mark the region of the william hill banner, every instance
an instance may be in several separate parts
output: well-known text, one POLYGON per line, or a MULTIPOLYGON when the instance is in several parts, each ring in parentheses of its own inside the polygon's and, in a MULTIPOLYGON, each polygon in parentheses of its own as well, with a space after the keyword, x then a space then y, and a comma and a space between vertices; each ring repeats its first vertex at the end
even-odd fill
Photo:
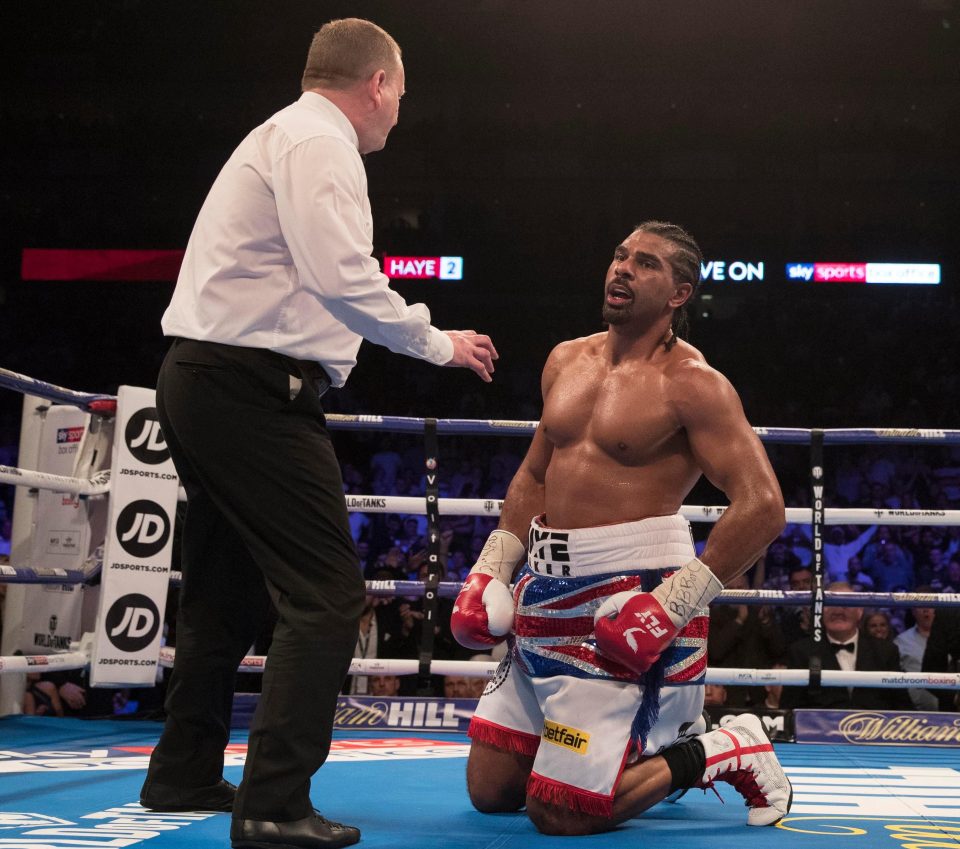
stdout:
POLYGON ((796 743, 823 743, 857 745, 922 746, 953 748, 960 746, 960 714, 940 712, 852 711, 830 710, 795 710, 794 716, 796 743))
MULTIPOLYGON (((394 729, 457 732, 466 732, 477 705, 477 699, 456 699, 409 697, 339 696, 333 725, 337 730, 394 729)), ((234 696, 232 723, 233 728, 248 727, 260 695, 239 693, 234 696)))

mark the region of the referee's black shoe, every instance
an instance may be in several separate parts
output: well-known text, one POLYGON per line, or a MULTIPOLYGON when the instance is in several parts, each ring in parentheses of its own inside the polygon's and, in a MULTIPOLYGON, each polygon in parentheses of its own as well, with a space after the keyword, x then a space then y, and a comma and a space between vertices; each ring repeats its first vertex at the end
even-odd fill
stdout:
POLYGON ((360 832, 357 828, 330 821, 316 812, 302 819, 286 822, 277 822, 234 818, 231 825, 230 838, 233 849, 334 849, 355 844, 360 840, 360 832))

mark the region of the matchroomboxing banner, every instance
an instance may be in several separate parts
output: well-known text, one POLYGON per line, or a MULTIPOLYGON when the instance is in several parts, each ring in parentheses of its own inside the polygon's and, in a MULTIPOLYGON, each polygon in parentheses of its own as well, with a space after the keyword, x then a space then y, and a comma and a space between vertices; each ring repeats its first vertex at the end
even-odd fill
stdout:
POLYGON ((111 469, 111 489, 97 622, 89 681, 95 686, 150 686, 155 682, 170 569, 175 514, 179 482, 158 422, 154 390, 123 386, 119 390, 111 469))

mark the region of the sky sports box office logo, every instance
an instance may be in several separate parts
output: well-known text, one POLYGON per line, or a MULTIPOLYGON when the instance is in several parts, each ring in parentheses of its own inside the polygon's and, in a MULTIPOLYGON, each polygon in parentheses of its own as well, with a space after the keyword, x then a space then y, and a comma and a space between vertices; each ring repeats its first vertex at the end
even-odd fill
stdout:
POLYGON ((786 264, 786 275, 789 280, 807 282, 838 283, 929 285, 938 285, 941 281, 941 268, 939 264, 929 263, 852 263, 820 262, 808 263, 795 262, 786 264))
POLYGON ((69 444, 81 442, 85 431, 85 426, 79 426, 75 427, 57 428, 56 440, 57 444, 69 444))

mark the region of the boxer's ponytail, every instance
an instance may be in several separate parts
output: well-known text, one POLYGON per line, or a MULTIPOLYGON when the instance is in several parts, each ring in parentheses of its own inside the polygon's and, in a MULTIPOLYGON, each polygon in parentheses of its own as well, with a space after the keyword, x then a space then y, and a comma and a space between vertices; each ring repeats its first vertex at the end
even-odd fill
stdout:
POLYGON ((702 253, 696 242, 688 232, 680 226, 665 222, 652 220, 638 224, 634 231, 647 232, 665 239, 673 244, 675 249, 672 255, 668 258, 676 281, 689 283, 694 289, 685 303, 674 311, 671 324, 672 333, 665 343, 667 350, 671 349, 678 339, 688 339, 689 323, 688 307, 698 291, 701 278, 702 253))

